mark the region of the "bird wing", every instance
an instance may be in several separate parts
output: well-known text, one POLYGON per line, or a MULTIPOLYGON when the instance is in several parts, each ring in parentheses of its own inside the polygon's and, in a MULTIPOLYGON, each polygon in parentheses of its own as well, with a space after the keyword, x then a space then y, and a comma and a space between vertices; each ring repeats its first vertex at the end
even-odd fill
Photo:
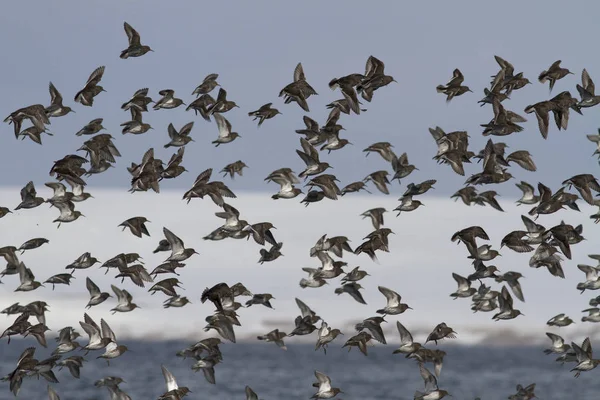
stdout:
POLYGON ((419 363, 419 367, 421 375, 424 381, 425 387, 425 392, 428 393, 433 391, 438 390, 437 381, 436 377, 426 368, 425 367, 423 363, 419 363))
POLYGON ((230 135, 232 127, 229 121, 219 113, 214 113, 213 115, 216 121, 219 133, 219 138, 224 138, 230 135))
POLYGON ((178 385, 174 376, 164 365, 161 365, 162 372, 167 386, 167 392, 173 391, 178 389, 178 385))
POLYGON ((562 347, 564 343, 564 339, 560 336, 549 332, 545 332, 548 337, 552 342, 552 346, 555 347, 562 347))
POLYGON ((406 344, 413 343, 413 338, 410 332, 398 321, 397 321, 396 325, 398 331, 400 335, 401 342, 402 344, 406 344))
POLYGON ((47 388, 48 394, 48 396, 49 400, 60 400, 59 396, 58 395, 54 389, 53 389, 49 384, 47 388))
POLYGON ((452 276, 457 283, 458 285, 458 291, 464 291, 470 288, 470 281, 469 281, 465 278, 455 273, 452 273, 452 276))
POLYGON ((378 286, 378 290, 386 297, 387 301, 387 306, 390 307, 395 307, 399 305, 401 300, 401 296, 396 292, 392 290, 382 286, 378 286))
POLYGON ((301 312, 302 317, 310 316, 314 315, 314 313, 310 308, 309 306, 308 306, 298 298, 295 298, 296 303, 299 308, 301 312))
POLYGON ((300 81, 304 81, 306 80, 302 65, 301 63, 298 63, 294 70, 293 78, 294 82, 300 81))
POLYGON ((184 250, 184 245, 183 241, 169 230, 167 228, 163 228, 163 232, 168 242, 170 243, 172 252, 174 254, 178 253, 184 250))
POLYGON ((19 273, 20 283, 22 284, 26 284, 31 283, 34 279, 34 277, 30 269, 26 267, 24 263, 20 261, 18 265, 17 263, 17 269, 19 273))
POLYGON ((171 122, 168 126, 168 133, 169 137, 171 140, 175 140, 178 135, 178 133, 172 123, 171 122))
POLYGON ((180 129, 179 134, 181 136, 188 136, 193 128, 194 123, 193 121, 186 124, 180 129))
POLYGON ((315 370, 314 374, 317 379, 319 386, 319 392, 326 392, 331 390, 331 381, 329 377, 323 373, 315 370))
POLYGON ((86 83, 85 87, 88 88, 91 86, 94 86, 98 84, 102 78, 105 68, 105 66, 100 66, 91 73, 86 83))
POLYGON ((116 343, 116 337, 114 333, 104 319, 101 319, 101 323, 102 337, 105 338, 109 338, 114 342, 112 343, 116 343))
POLYGON ((130 25, 126 22, 124 22, 124 28, 126 33, 128 37, 130 47, 131 46, 140 46, 140 36, 138 32, 130 25))
POLYGON ((589 74, 586 69, 583 69, 582 74, 582 84, 586 91, 593 95, 595 94, 595 86, 589 74))
MULTIPOLYGON (((574 350, 576 355, 577 361, 579 363, 589 360, 589 357, 588 357, 586 352, 579 346, 576 343, 572 342, 571 345, 572 349, 574 350)), ((586 338, 586 340, 588 339, 590 338, 586 338)))
POLYGON ((111 284, 111 288, 117 297, 118 304, 127 304, 127 299, 123 291, 117 287, 111 284))
POLYGON ((51 104, 54 105, 62 105, 63 98, 51 81, 49 84, 49 90, 51 97, 51 104))
POLYGON ((83 322, 80 321, 79 324, 89 337, 89 343, 99 343, 101 340, 101 335, 99 330, 95 327, 87 323, 83 322))
POLYGON ((100 295, 101 292, 98 286, 88 277, 86 279, 86 287, 90 294, 90 296, 95 296, 100 295))
POLYGON ((258 400, 258 397, 256 393, 248 386, 245 387, 246 400, 258 400))

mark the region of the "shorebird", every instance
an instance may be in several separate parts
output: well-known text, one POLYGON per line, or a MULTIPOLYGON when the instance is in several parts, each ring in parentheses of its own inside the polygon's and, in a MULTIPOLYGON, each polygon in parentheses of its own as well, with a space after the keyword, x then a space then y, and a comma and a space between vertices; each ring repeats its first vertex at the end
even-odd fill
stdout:
POLYGON ((171 248, 171 255, 164 261, 175 261, 179 262, 184 261, 191 257, 194 254, 199 254, 192 248, 185 248, 184 243, 181 239, 166 228, 163 228, 163 233, 166 239, 169 243, 171 248))
POLYGON ((285 332, 281 332, 277 329, 274 330, 264 335, 261 335, 257 336, 257 339, 262 341, 275 343, 277 346, 283 350, 287 350, 287 348, 283 340, 283 338, 284 338, 288 336, 285 332))
POLYGON ((430 341, 434 341, 437 346, 437 341, 445 338, 449 338, 453 339, 456 338, 456 332, 452 328, 447 326, 443 321, 435 327, 433 331, 429 334, 425 343, 425 344, 430 341))
POLYGON ((113 285, 110 287, 117 297, 118 304, 115 308, 111 309, 113 315, 117 312, 128 312, 132 311, 136 308, 141 308, 134 303, 132 303, 133 298, 130 293, 126 290, 120 289, 113 285))
POLYGON ((379 316, 375 317, 371 317, 364 320, 362 322, 355 325, 355 329, 359 332, 365 329, 368 329, 373 339, 374 339, 383 344, 387 344, 386 340, 381 327, 381 323, 388 322, 382 317, 379 316))
POLYGON ((478 291, 474 288, 471 288, 471 281, 467 279, 462 276, 452 272, 452 276, 457 283, 458 287, 457 291, 449 295, 455 299, 459 298, 466 298, 471 297, 478 291))
POLYGON ((129 228, 132 234, 137 237, 141 238, 143 234, 150 236, 150 235, 145 225, 146 222, 150 222, 144 217, 133 217, 128 219, 120 224, 119 226, 123 227, 123 232, 127 228, 129 228))
POLYGON ((130 110, 133 117, 133 110, 141 112, 148 112, 148 107, 147 109, 148 104, 153 103, 153 100, 148 96, 149 88, 143 88, 137 90, 130 99, 130 100, 126 102, 121 105, 121 109, 125 110, 130 110))
POLYGON ((318 391, 310 398, 317 399, 330 399, 336 397, 338 393, 343 393, 340 388, 335 388, 331 386, 331 381, 330 377, 321 372, 315 370, 314 374, 318 382, 313 383, 313 387, 317 387, 318 391))
POLYGON ((288 104, 295 101, 304 111, 308 112, 310 111, 306 100, 312 95, 316 95, 318 94, 307 81, 304 73, 302 64, 298 63, 294 70, 293 78, 293 82, 284 87, 279 93, 279 97, 284 97, 285 104, 288 104))
POLYGON ((546 355, 554 353, 559 354, 563 354, 570 350, 571 346, 564 343, 564 339, 561 336, 548 332, 545 333, 552 342, 552 347, 543 351, 546 355))
POLYGON ((21 189, 20 193, 21 199, 21 203, 16 206, 14 210, 25 209, 31 209, 37 207, 46 201, 42 197, 37 197, 37 192, 34 185, 32 181, 30 181, 21 189))
POLYGON ((123 345, 118 345, 115 334, 105 321, 101 319, 102 333, 102 338, 107 338, 111 341, 106 345, 105 352, 96 358, 102 358, 106 359, 108 365, 110 365, 110 360, 116 358, 120 356, 128 350, 127 346, 123 345))
POLYGON ((316 352, 321 347, 326 355, 327 345, 334 340, 339 335, 343 335, 339 329, 331 329, 328 324, 322 320, 321 327, 318 332, 318 337, 315 349, 316 352))
POLYGON ((387 303, 386 307, 382 309, 376 311, 376 312, 385 316, 388 315, 396 315, 401 314, 407 310, 412 308, 406 304, 401 303, 401 296, 396 292, 387 288, 382 286, 378 286, 378 290, 386 297, 387 303))
POLYGON ((451 80, 445 85, 438 85, 435 90, 439 93, 447 94, 446 102, 449 103, 453 98, 461 95, 467 92, 472 92, 468 86, 463 86, 464 76, 458 68, 453 71, 453 76, 451 80))
POLYGON ((386 86, 392 82, 397 82, 393 77, 385 74, 384 70, 385 66, 382 61, 371 55, 367 60, 365 67, 365 74, 359 85, 356 86, 357 93, 361 94, 362 98, 370 103, 372 99, 374 91, 382 87, 386 86))
POLYGON ((62 105, 63 100, 62 96, 51 81, 49 84, 49 90, 51 98, 51 105, 45 108, 45 112, 48 117, 59 117, 64 116, 71 112, 76 112, 69 107, 62 105))
POLYGON ((273 118, 277 115, 281 113, 276 109, 271 107, 273 103, 267 103, 259 108, 258 110, 254 111, 248 113, 249 116, 255 118, 252 120, 259 120, 258 124, 259 128, 265 120, 273 118))
POLYGON ((231 179, 235 179, 235 176, 236 172, 239 176, 243 176, 243 169, 248 167, 243 161, 239 160, 225 166, 225 167, 219 172, 224 173, 223 177, 227 176, 229 174, 231 179))
POLYGON ((557 80, 559 80, 572 73, 567 69, 560 66, 562 60, 557 60, 546 70, 542 71, 537 79, 542 83, 549 82, 549 88, 550 92, 551 92, 557 80))
POLYGON ((438 388, 437 380, 435 376, 426 368, 425 368, 423 363, 419 362, 419 368, 421 376, 424 380, 425 386, 424 392, 415 391, 414 400, 439 400, 450 394, 446 390, 442 390, 438 388))
POLYGON ((218 113, 213 114, 215 119, 219 133, 218 138, 211 143, 215 144, 215 147, 218 147, 219 145, 229 143, 235 140, 236 138, 241 137, 237 132, 232 132, 232 127, 230 122, 224 117, 218 113))
POLYGON ((100 93, 105 91, 103 87, 98 85, 102 78, 105 70, 105 66, 101 66, 94 70, 91 74, 88 79, 83 89, 75 94, 74 101, 82 104, 82 105, 91 107, 94 101, 94 97, 100 93))
POLYGON ((570 371, 576 371, 575 377, 579 377, 580 373, 585 371, 589 371, 595 368, 600 364, 600 360, 594 359, 592 358, 593 354, 592 348, 589 337, 586 337, 581 346, 581 347, 572 341, 571 346, 574 351, 575 351, 577 360, 577 366, 570 371))
POLYGON ((399 333, 401 342, 400 347, 393 351, 393 354, 397 354, 399 353, 409 355, 420 349, 422 347, 420 343, 414 342, 413 338, 410 332, 397 320, 396 326, 399 333))
POLYGON ((17 250, 19 251, 20 250, 22 255, 26 250, 30 250, 38 248, 44 244, 49 243, 49 240, 45 238, 35 238, 28 240, 21 245, 17 250))
POLYGON ((192 93, 192 95, 196 95, 198 97, 209 93, 213 90, 219 85, 216 80, 218 79, 219 75, 215 73, 206 76, 201 84, 196 87, 192 93))
POLYGON ((189 122, 182 127, 178 132, 171 122, 168 126, 168 134, 171 141, 165 145, 164 144, 164 148, 175 147, 180 147, 184 146, 191 141, 195 141, 189 136, 195 122, 189 122))
POLYGON ((177 382, 173 374, 163 365, 161 365, 162 372, 164 377, 167 388, 167 391, 160 396, 158 400, 180 400, 184 397, 191 392, 188 387, 179 387, 177 382))
POLYGON ((88 309, 92 307, 100 304, 104 302, 107 298, 112 297, 109 293, 105 292, 101 292, 98 286, 88 277, 86 277, 86 287, 90 295, 90 299, 86 307, 88 309))
POLYGON ((575 322, 574 321, 563 313, 562 313, 553 317, 549 320, 547 321, 547 325, 551 326, 562 327, 568 326, 575 322))
POLYGON ((362 304, 367 304, 359 290, 363 288, 360 284, 353 282, 348 283, 344 283, 340 288, 335 288, 335 294, 348 293, 353 299, 362 304))
POLYGON ((140 36, 138 32, 126 22, 124 22, 124 28, 128 38, 129 44, 128 48, 122 51, 120 55, 120 59, 126 59, 130 57, 139 57, 145 54, 150 51, 151 52, 155 51, 150 48, 150 47, 145 45, 141 45, 140 36))
POLYGON ((79 322, 82 328, 86 333, 89 337, 89 343, 81 349, 87 350, 85 354, 86 356, 90 350, 99 350, 104 348, 113 341, 109 334, 110 329, 104 320, 105 319, 101 319, 102 329, 98 326, 92 318, 86 313, 84 315, 84 322, 79 322))

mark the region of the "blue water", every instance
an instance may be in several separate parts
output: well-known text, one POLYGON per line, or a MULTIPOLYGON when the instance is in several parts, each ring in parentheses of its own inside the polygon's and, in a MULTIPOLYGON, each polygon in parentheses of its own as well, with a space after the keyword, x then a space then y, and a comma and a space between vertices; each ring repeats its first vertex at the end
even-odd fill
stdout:
MULTIPOLYGON (((161 362, 174 374, 180 386, 188 386, 192 391, 186 399, 245 400, 244 387, 248 385, 263 399, 308 399, 316 390, 310 386, 315 380, 313 373, 315 369, 330 375, 334 387, 339 387, 346 393, 338 396, 346 400, 412 399, 415 390, 423 390, 423 384, 416 362, 392 353, 394 345, 369 347, 369 356, 364 356, 354 349, 349 353, 340 347, 343 341, 332 344, 326 355, 315 351, 311 345, 295 344, 290 339, 287 352, 270 343, 242 343, 221 345, 224 361, 216 367, 216 385, 208 384, 201 372, 195 373, 190 368, 193 361, 176 357, 175 353, 193 343, 187 342, 124 342, 132 351, 112 361, 109 368, 104 360, 95 360, 96 353, 90 353, 78 379, 73 378, 66 368, 55 372, 60 384, 52 384, 62 400, 101 400, 110 398, 106 388, 96 388, 92 383, 106 376, 119 376, 127 381, 119 386, 135 400, 154 400, 166 391, 160 367, 161 362)), ((577 380, 569 370, 573 364, 560 365, 554 362, 555 355, 546 356, 539 347, 501 348, 488 349, 480 346, 464 347, 440 344, 439 348, 447 352, 439 383, 440 388, 448 390, 456 400, 471 400, 480 395, 482 400, 505 399, 515 392, 515 385, 537 382, 536 395, 542 400, 594 400, 600 398, 600 370, 584 373, 577 380)), ((8 346, 4 340, 0 346, 0 374, 5 375, 12 371, 19 353, 36 342, 25 339, 12 341, 8 346)), ((46 389, 47 383, 44 379, 25 378, 18 399, 47 399, 46 389)), ((0 385, 0 399, 14 399, 7 382, 0 385)), ((55 342, 50 338, 49 349, 37 348, 36 357, 39 361, 47 356, 55 342)), ((79 354, 78 350, 67 355, 79 354)))

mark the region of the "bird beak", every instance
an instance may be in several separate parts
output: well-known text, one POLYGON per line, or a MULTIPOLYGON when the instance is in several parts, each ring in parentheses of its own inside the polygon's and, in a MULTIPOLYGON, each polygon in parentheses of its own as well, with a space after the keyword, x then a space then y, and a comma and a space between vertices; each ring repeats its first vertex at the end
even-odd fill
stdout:
POLYGON ((77 113, 73 110, 70 110, 70 112, 75 113, 77 113))

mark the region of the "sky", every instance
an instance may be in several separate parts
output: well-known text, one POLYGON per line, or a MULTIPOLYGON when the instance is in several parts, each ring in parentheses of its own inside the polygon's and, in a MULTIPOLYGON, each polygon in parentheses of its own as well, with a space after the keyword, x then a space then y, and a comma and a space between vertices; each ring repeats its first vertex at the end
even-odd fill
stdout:
MULTIPOLYGON (((573 175, 597 168, 597 162, 591 155, 595 148, 584 136, 598 130, 593 110, 587 110, 586 116, 572 115, 566 133, 551 127, 548 141, 540 137, 535 116, 523 113, 526 106, 550 98, 548 87, 537 82, 537 76, 558 58, 574 73, 557 83, 552 96, 569 89, 575 96, 583 67, 594 77, 600 77, 597 55, 584 49, 594 48, 594 38, 583 35, 554 35, 551 40, 533 40, 533 34, 554 29, 566 20, 585 26, 594 13, 585 13, 578 7, 545 7, 519 2, 506 2, 520 11, 510 13, 510 29, 502 30, 500 24, 490 24, 490 7, 479 2, 437 3, 433 13, 430 3, 406 4, 387 1, 375 16, 361 16, 359 2, 307 2, 291 11, 284 3, 270 2, 225 4, 180 1, 175 4, 153 1, 102 2, 63 1, 60 5, 38 4, 34 13, 26 2, 13 3, 1 17, 3 33, 0 44, 6 52, 0 83, 4 94, 0 100, 5 116, 17 108, 36 103, 49 104, 48 84, 51 80, 77 113, 53 120, 49 130, 56 136, 44 136, 44 145, 14 140, 10 124, 0 124, 3 140, 0 155, 6 164, 19 167, 4 173, 2 183, 18 186, 30 181, 44 183, 53 161, 76 151, 85 140, 73 134, 94 118, 102 117, 123 156, 116 168, 89 180, 94 186, 127 188, 130 177, 123 166, 140 159, 147 148, 154 147, 159 158, 168 159, 174 151, 161 147, 168 142, 167 125, 172 122, 177 129, 194 120, 192 135, 197 142, 187 147, 184 165, 190 172, 164 186, 181 190, 190 186, 198 173, 209 166, 221 170, 226 164, 242 159, 250 167, 234 187, 247 190, 271 191, 274 184, 265 184, 262 179, 279 167, 290 167, 299 172, 304 165, 294 150, 300 148, 299 137, 294 131, 303 127, 302 117, 307 114, 295 104, 283 104, 278 92, 291 81, 296 63, 302 62, 307 79, 320 95, 309 98, 310 116, 324 125, 328 112, 324 106, 342 95, 326 85, 333 78, 352 73, 363 73, 368 56, 373 55, 385 62, 387 72, 399 82, 378 90, 371 103, 363 102, 368 111, 359 115, 342 115, 340 122, 346 129, 341 134, 355 144, 321 157, 334 166, 334 172, 344 184, 361 179, 373 171, 391 168, 377 156, 364 157, 363 149, 374 142, 389 141, 398 155, 405 151, 419 169, 401 184, 435 178, 439 181, 436 193, 446 196, 460 188, 466 178, 454 174, 448 166, 435 164, 436 146, 427 129, 438 125, 446 131, 465 130, 470 134, 472 151, 480 151, 488 140, 479 134, 493 115, 491 107, 479 107, 477 103, 498 68, 493 56, 499 54, 534 83, 514 93, 504 106, 528 118, 523 132, 494 140, 507 142, 510 151, 521 149, 530 151, 540 171, 535 174, 512 167, 516 180, 541 181, 552 187, 573 175), (191 93, 208 73, 219 73, 218 81, 240 107, 225 114, 242 138, 216 149, 210 143, 217 135, 217 125, 181 108, 146 112, 143 119, 155 128, 143 136, 122 135, 119 125, 129 120, 129 114, 119 108, 138 88, 149 87, 152 99, 159 99, 158 91, 170 88, 188 104, 195 98, 191 93), (99 95, 91 109, 71 101, 93 70, 102 64, 107 67, 101 84, 107 92, 99 95), (118 54, 128 45, 122 22, 129 22, 155 51, 137 59, 121 60, 118 54), (435 92, 436 85, 447 83, 456 67, 464 73, 466 83, 473 91, 447 104, 443 95, 435 92), (247 114, 270 101, 282 114, 258 127, 247 114), (559 154, 566 162, 553 162, 559 154)), ((503 193, 518 195, 513 181, 503 186, 503 193)), ((481 168, 475 163, 467 168, 467 176, 481 168)))
MULTIPOLYGON (((0 219, 2 245, 17 245, 33 237, 47 237, 51 242, 22 256, 29 267, 44 280, 88 250, 103 261, 123 251, 139 251, 151 269, 164 259, 151 253, 165 225, 201 253, 185 270, 182 280, 193 305, 161 315, 170 324, 181 324, 175 335, 196 334, 205 322, 189 311, 199 306, 205 316, 211 307, 197 304, 202 290, 219 282, 244 282, 254 293, 269 292, 275 296, 275 310, 251 308, 242 312, 252 333, 272 321, 294 320, 296 295, 337 324, 373 314, 384 302, 376 287, 382 283, 401 293, 415 310, 401 319, 426 331, 443 319, 472 332, 499 326, 484 314, 471 315, 468 301, 449 301, 448 295, 456 288, 450 272, 470 273, 465 249, 450 242, 451 234, 465 227, 480 223, 490 234, 496 247, 508 231, 521 228, 521 210, 512 205, 519 192, 513 185, 516 181, 542 182, 554 189, 572 175, 598 171, 593 145, 584 136, 598 131, 594 108, 586 110, 583 117, 573 113, 566 133, 551 126, 548 141, 541 138, 535 117, 524 113, 525 107, 569 89, 575 96, 583 67, 595 78, 600 77, 595 46, 595 37, 575 34, 535 36, 573 21, 583 27, 594 23, 594 3, 586 10, 522 2, 503 2, 511 18, 494 19, 493 10, 481 2, 425 3, 388 2, 373 12, 364 11, 363 3, 353 1, 307 2, 291 10, 287 4, 276 2, 202 3, 190 1, 171 3, 152 1, 96 2, 66 1, 56 4, 11 3, 10 10, 0 14, 0 44, 6 55, 0 77, 2 117, 27 104, 49 104, 48 82, 52 81, 76 113, 53 120, 43 145, 14 139, 11 125, 1 124, 1 204, 13 208, 19 203, 19 189, 31 180, 46 198, 51 195, 44 185, 53 162, 77 150, 85 139, 74 134, 90 120, 101 117, 122 155, 113 169, 88 179, 88 190, 96 197, 77 206, 87 217, 57 229, 51 222, 57 212, 44 206, 0 219), (295 200, 272 202, 268 196, 279 188, 262 180, 273 170, 287 166, 300 173, 304 164, 294 151, 301 146, 295 130, 302 128, 304 112, 295 104, 285 105, 277 93, 291 81, 296 64, 301 61, 308 81, 320 95, 309 98, 310 116, 324 125, 328 112, 324 106, 342 95, 326 87, 331 78, 363 71, 370 54, 385 62, 387 72, 399 82, 378 90, 362 115, 342 115, 343 133, 354 145, 321 157, 332 164, 343 185, 390 166, 376 154, 365 158, 362 149, 375 142, 389 141, 398 155, 405 151, 419 170, 392 188, 390 196, 347 196, 335 203, 326 201, 304 208, 295 200), (476 152, 486 144, 480 126, 494 117, 491 108, 477 105, 496 70, 495 54, 508 60, 534 84, 515 92, 503 105, 527 118, 523 132, 492 140, 506 142, 510 150, 530 150, 539 169, 535 174, 512 166, 514 181, 496 187, 506 214, 487 208, 467 207, 448 199, 466 180, 432 160, 437 148, 427 129, 438 125, 446 131, 468 130, 472 150, 476 152), (364 255, 349 258, 350 266, 360 265, 375 274, 365 282, 367 306, 357 315, 358 302, 333 295, 334 283, 325 288, 302 290, 297 283, 303 275, 301 266, 319 266, 307 251, 323 233, 348 235, 355 247, 372 229, 367 221, 360 221, 359 213, 381 205, 393 210, 407 183, 437 178, 436 188, 424 196, 425 207, 397 218, 390 212, 385 216, 394 232, 391 249, 376 266, 364 255), (179 199, 200 172, 209 167, 217 171, 238 159, 249 164, 242 177, 226 182, 239 197, 231 202, 250 222, 273 221, 285 255, 271 265, 258 266, 258 246, 251 242, 205 242, 200 239, 221 224, 209 199, 186 204, 179 199), (136 90, 147 86, 155 101, 161 89, 171 89, 188 104, 193 100, 192 91, 208 73, 219 73, 218 81, 239 106, 225 115, 242 137, 232 143, 215 148, 210 143, 217 135, 217 125, 181 108, 146 112, 143 119, 155 128, 143 136, 121 135, 119 125, 131 118, 119 108, 136 90), (138 161, 150 146, 165 161, 176 150, 166 149, 168 123, 178 128, 194 120, 192 136, 196 141, 187 146, 183 164, 189 171, 177 179, 161 183, 162 193, 126 193, 131 180, 125 166, 138 161), (107 66, 101 85, 106 89, 89 109, 71 101, 94 68, 107 66), (118 54, 128 45, 122 22, 129 22, 155 51, 137 59, 121 60, 118 54), (458 67, 472 91, 448 103, 434 88, 447 82, 458 67), (559 58, 573 73, 557 83, 552 94, 535 78, 559 58), (138 239, 119 230, 117 224, 138 214, 148 217, 152 238, 138 239), (283 113, 258 128, 247 113, 270 101, 283 113)), ((587 217, 596 211, 582 204, 582 213, 566 211, 539 220, 549 227, 563 219, 574 225, 585 221, 584 235, 590 239, 576 246, 573 259, 565 263, 566 281, 527 268, 528 257, 504 250, 497 268, 522 272, 527 303, 518 306, 527 317, 501 324, 524 334, 533 329, 543 333, 545 320, 564 310, 579 321, 579 310, 586 308, 589 298, 574 289, 583 276, 576 268, 577 263, 589 263, 585 255, 593 252, 598 229, 587 217)), ((69 309, 68 313, 53 312, 52 330, 81 320, 86 299, 84 274, 77 274, 71 288, 44 289, 14 296, 15 278, 6 278, 0 292, 2 304, 33 301, 43 294, 57 308, 69 309), (82 307, 73 315, 69 305, 76 300, 82 307)), ((135 325, 140 321, 152 326, 162 301, 135 288, 131 290, 143 308, 127 315, 110 316, 125 335, 172 337, 160 327, 145 326, 143 335, 135 325)), ((89 274, 106 291, 111 281, 94 267, 89 274)), ((107 303, 89 313, 94 317, 107 316, 107 303)), ((475 162, 467 168, 467 176, 480 170, 475 162)))

